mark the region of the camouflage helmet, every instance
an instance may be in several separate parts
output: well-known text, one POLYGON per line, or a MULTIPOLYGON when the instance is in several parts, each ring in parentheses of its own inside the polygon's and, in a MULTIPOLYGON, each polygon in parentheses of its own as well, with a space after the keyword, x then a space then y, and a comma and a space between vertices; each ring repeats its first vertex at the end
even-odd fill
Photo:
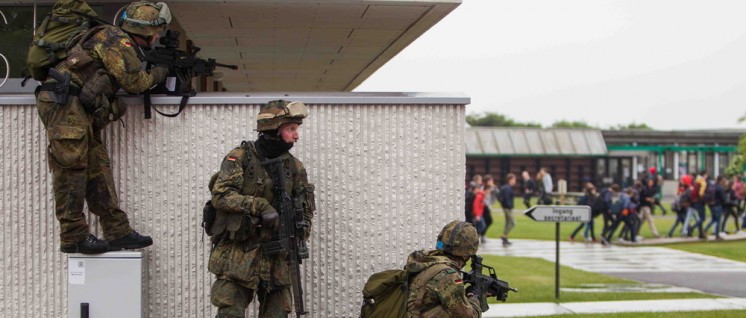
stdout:
POLYGON ((257 119, 257 132, 277 130, 282 124, 289 123, 293 123, 302 124, 302 120, 308 116, 308 108, 301 102, 296 101, 292 102, 283 100, 273 100, 261 106, 257 119))
POLYGON ((471 223, 456 221, 452 221, 443 228, 438 236, 438 245, 442 247, 443 252, 447 255, 459 256, 464 258, 474 256, 477 251, 479 243, 479 237, 476 229, 471 223))
POLYGON ((167 25, 171 22, 171 17, 170 10, 167 4, 162 2, 154 3, 146 1, 140 1, 129 4, 121 15, 119 23, 123 30, 130 33, 146 36, 151 36, 166 29, 167 25))

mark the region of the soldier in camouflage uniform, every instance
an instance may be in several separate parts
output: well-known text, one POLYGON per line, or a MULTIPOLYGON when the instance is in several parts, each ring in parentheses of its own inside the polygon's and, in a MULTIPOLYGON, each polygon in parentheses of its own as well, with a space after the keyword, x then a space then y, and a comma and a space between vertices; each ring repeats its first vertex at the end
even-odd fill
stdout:
POLYGON ((68 53, 68 57, 53 68, 48 79, 37 90, 37 107, 40 118, 46 129, 49 141, 48 162, 53 178, 56 217, 60 223, 61 251, 65 253, 101 253, 110 250, 141 248, 153 244, 150 237, 141 235, 131 228, 126 213, 120 209, 113 179, 109 155, 100 132, 107 124, 123 116, 125 109, 115 96, 120 87, 130 93, 141 93, 164 80, 168 70, 162 67, 156 67, 148 71, 142 71, 137 51, 154 43, 158 38, 158 33, 171 21, 167 6, 143 2, 136 2, 129 5, 123 14, 121 28, 107 25, 98 26, 81 36, 77 44, 68 53), (100 240, 91 234, 83 210, 84 201, 88 203, 89 210, 98 216, 106 241, 100 240), (60 85, 65 84, 64 77, 71 79, 70 84, 61 86, 65 93, 60 93, 60 85))
POLYGON ((272 256, 264 255, 263 243, 270 241, 278 229, 278 214, 279 206, 273 191, 274 179, 285 178, 285 189, 292 197, 295 209, 301 209, 305 225, 304 232, 307 241, 315 206, 313 185, 308 182, 302 162, 288 152, 299 138, 298 132, 299 126, 308 113, 305 105, 299 102, 276 100, 262 106, 258 118, 259 138, 254 142, 244 142, 225 156, 214 184, 210 186, 213 204, 217 210, 217 215, 212 227, 212 248, 208 268, 217 277, 211 289, 211 303, 218 308, 218 317, 244 317, 246 308, 257 294, 260 304, 258 317, 286 317, 292 309, 290 268, 286 262, 289 253, 285 252, 272 256), (284 175, 272 177, 266 165, 269 161, 278 159, 283 166, 284 175))
POLYGON ((415 275, 410 285, 409 296, 407 300, 407 312, 410 317, 437 318, 444 317, 481 317, 481 307, 476 291, 464 287, 460 270, 471 256, 475 255, 479 244, 479 237, 475 228, 471 223, 453 221, 443 228, 438 237, 437 250, 429 251, 417 251, 409 255, 405 269, 415 275), (427 270, 435 265, 442 269, 434 275, 428 275, 427 270), (429 281, 420 281, 423 276, 430 276, 429 281))

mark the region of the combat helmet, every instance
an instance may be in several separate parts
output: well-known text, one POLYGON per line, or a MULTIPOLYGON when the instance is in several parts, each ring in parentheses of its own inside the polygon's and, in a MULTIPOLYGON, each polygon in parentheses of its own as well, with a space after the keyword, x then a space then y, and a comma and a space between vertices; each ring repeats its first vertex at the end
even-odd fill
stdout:
POLYGON ((282 124, 289 123, 293 123, 302 124, 302 120, 308 116, 308 108, 301 102, 296 101, 292 102, 284 100, 273 100, 261 106, 260 111, 257 117, 257 131, 261 132, 275 130, 279 128, 282 124))
POLYGON ((479 237, 476 229, 471 223, 456 221, 452 221, 443 228, 438 236, 438 247, 447 255, 458 256, 466 258, 475 255, 477 251, 479 243, 479 237))
POLYGON ((166 29, 167 25, 171 22, 171 15, 170 10, 167 4, 163 2, 153 3, 146 1, 140 1, 129 4, 121 15, 119 23, 121 28, 126 32, 146 36, 151 36, 166 29))

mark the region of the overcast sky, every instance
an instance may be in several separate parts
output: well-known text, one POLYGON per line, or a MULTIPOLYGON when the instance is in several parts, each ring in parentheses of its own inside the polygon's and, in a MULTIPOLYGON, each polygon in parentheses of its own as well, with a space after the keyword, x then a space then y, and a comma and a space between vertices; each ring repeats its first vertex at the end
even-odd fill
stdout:
POLYGON ((460 6, 360 85, 355 91, 464 92, 472 99, 466 113, 491 111, 504 114, 516 120, 537 122, 546 126, 558 120, 580 120, 604 128, 614 125, 643 122, 657 129, 684 129, 745 128, 737 119, 746 113, 746 0, 464 0, 460 6))

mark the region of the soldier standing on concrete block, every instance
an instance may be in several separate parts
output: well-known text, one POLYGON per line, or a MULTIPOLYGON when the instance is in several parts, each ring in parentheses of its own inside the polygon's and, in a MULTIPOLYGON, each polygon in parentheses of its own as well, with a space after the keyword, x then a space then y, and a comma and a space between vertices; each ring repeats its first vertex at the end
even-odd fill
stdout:
POLYGON ((131 228, 126 213, 120 209, 113 179, 109 155, 101 133, 107 124, 124 116, 125 105, 119 102, 115 95, 120 87, 130 93, 141 93, 164 80, 168 70, 162 67, 156 67, 148 71, 143 71, 136 50, 153 45, 159 39, 158 32, 166 29, 171 19, 168 7, 164 3, 134 2, 127 7, 122 16, 120 27, 105 25, 98 26, 83 34, 77 44, 70 49, 68 57, 49 70, 50 77, 37 89, 37 107, 40 118, 46 129, 49 141, 48 163, 53 175, 53 180, 56 217, 60 223, 61 251, 65 253, 101 253, 111 250, 142 248, 153 244, 151 237, 141 235, 131 228), (83 211, 84 202, 88 203, 89 211, 98 216, 106 241, 97 238, 91 233, 83 211))
POLYGON ((304 103, 274 100, 261 107, 258 117, 258 139, 254 142, 245 141, 225 156, 216 177, 211 182, 212 204, 217 211, 215 220, 211 227, 213 247, 207 268, 217 277, 211 289, 211 303, 218 308, 218 317, 244 317, 246 308, 257 294, 260 304, 258 317, 286 317, 292 311, 303 311, 302 295, 298 263, 309 255, 305 244, 311 233, 311 223, 315 209, 314 186, 309 182, 302 162, 288 152, 299 139, 299 126, 309 113, 304 103))

